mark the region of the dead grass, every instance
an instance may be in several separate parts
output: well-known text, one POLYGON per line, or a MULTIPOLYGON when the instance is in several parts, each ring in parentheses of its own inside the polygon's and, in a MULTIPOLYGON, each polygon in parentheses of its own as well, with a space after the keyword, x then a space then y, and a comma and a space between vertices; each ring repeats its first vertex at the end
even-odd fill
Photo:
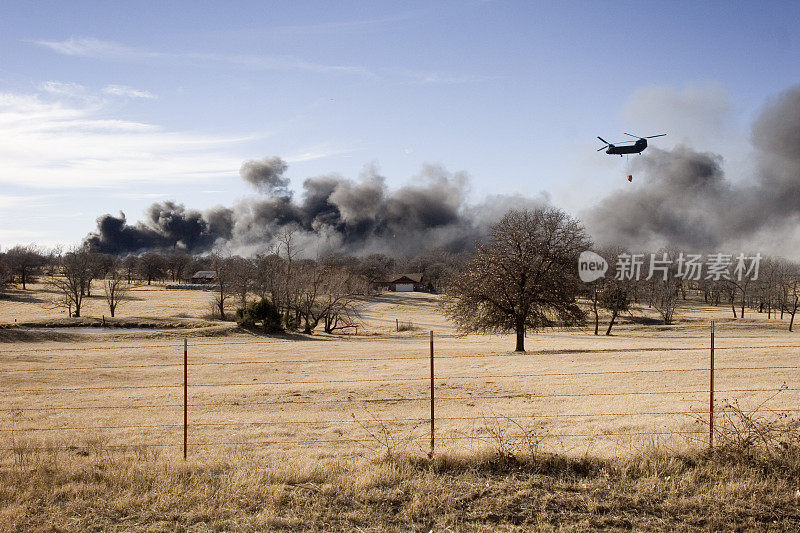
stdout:
MULTIPOLYGON (((0 438, 10 439, 0 460, 0 531, 250 531, 276 529, 341 530, 583 530, 798 529, 799 474, 787 418, 759 418, 760 414, 797 408, 800 396, 796 382, 800 337, 785 331, 785 323, 752 313, 746 320, 730 321, 727 309, 682 301, 673 327, 623 321, 609 338, 582 331, 548 331, 527 336, 528 355, 513 354, 514 339, 507 335, 461 336, 441 317, 435 295, 389 295, 365 303, 359 335, 259 336, 237 331, 234 325, 203 319, 213 295, 200 291, 170 291, 155 286, 135 288, 120 310, 119 323, 180 325, 165 333, 116 333, 107 336, 23 331, 14 322, 63 324, 63 314, 43 307, 48 295, 37 287, 0 304, 0 378, 0 438), (701 418, 708 405, 708 319, 717 319, 718 452, 711 456, 701 453, 707 420, 701 418), (436 338, 437 455, 433 465, 420 458, 428 452, 428 330, 436 338), (183 337, 190 337, 190 462, 180 462, 183 337), (396 321, 412 319, 420 331, 395 333, 396 321), (663 430, 676 431, 675 437, 652 435, 663 430), (784 382, 788 390, 772 395, 784 382)), ((87 325, 103 318, 102 302, 92 299, 85 311, 87 325)), ((637 316, 650 317, 647 309, 636 309, 637 316)))
POLYGON ((621 459, 545 455, 513 458, 493 453, 439 456, 432 462, 405 456, 368 460, 261 460, 233 449, 226 460, 168 462, 135 453, 79 457, 45 457, 0 467, 0 529, 4 531, 247 531, 276 530, 345 531, 581 531, 589 529, 666 531, 691 530, 761 530, 796 531, 800 524, 797 458, 785 459, 785 469, 764 469, 758 461, 743 462, 724 455, 676 455, 653 451, 621 459))

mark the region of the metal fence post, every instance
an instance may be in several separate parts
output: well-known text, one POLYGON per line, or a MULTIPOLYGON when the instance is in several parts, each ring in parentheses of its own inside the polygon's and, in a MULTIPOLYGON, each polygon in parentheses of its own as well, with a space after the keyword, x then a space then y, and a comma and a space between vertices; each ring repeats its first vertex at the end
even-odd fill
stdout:
POLYGON ((183 459, 187 460, 188 434, 188 341, 186 337, 184 340, 184 417, 183 450, 183 459))
POLYGON ((714 424, 714 332, 714 321, 711 321, 710 334, 711 332, 710 363, 710 374, 709 419, 709 449, 713 448, 714 424))
POLYGON ((433 458, 435 445, 434 429, 435 425, 434 398, 434 342, 433 331, 430 331, 430 430, 431 436, 429 458, 433 458))

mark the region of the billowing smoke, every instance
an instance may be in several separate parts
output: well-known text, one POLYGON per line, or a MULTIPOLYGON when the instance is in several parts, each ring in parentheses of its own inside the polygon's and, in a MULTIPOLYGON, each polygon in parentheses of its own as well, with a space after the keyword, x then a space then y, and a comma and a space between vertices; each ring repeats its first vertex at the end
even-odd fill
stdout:
POLYGON ((243 163, 240 169, 240 174, 243 180, 255 187, 262 192, 273 195, 288 195, 288 191, 289 179, 282 176, 289 167, 280 157, 267 157, 261 160, 250 160, 243 163))
POLYGON ((168 201, 153 204, 147 209, 145 220, 129 226, 123 212, 118 217, 108 214, 99 217, 97 231, 87 236, 86 242, 99 251, 115 254, 124 254, 156 249, 178 249, 192 252, 209 250, 217 241, 230 239, 233 226, 232 212, 225 208, 215 208, 204 213, 194 210, 188 210, 181 204, 168 201))
POLYGON ((624 191, 612 193, 587 212, 583 217, 593 236, 601 243, 617 244, 639 249, 672 246, 700 251, 729 249, 769 251, 786 255, 798 255, 786 249, 798 244, 800 215, 800 87, 793 87, 766 106, 753 124, 752 131, 755 173, 741 182, 733 181, 723 173, 721 156, 696 151, 686 146, 679 146, 669 151, 648 147, 647 155, 634 159, 635 183, 624 191))
POLYGON ((144 250, 177 248, 196 253, 208 252, 220 246, 231 252, 247 255, 266 252, 290 231, 297 253, 312 257, 334 251, 357 255, 376 252, 415 255, 427 249, 438 248, 458 252, 467 249, 486 234, 490 225, 501 217, 510 206, 531 207, 546 204, 545 198, 531 199, 513 196, 492 197, 477 206, 466 203, 468 176, 463 172, 452 173, 437 165, 425 165, 413 184, 394 190, 387 188, 386 180, 374 166, 367 166, 356 181, 334 174, 311 177, 304 180, 299 201, 293 197, 284 174, 288 167, 278 156, 260 160, 244 162, 240 171, 242 179, 255 186, 261 194, 246 199, 231 208, 220 207, 202 213, 171 202, 156 203, 149 207, 144 221, 129 226, 124 215, 99 217, 97 231, 87 236, 87 242, 102 251, 117 254, 136 253, 144 250))
MULTIPOLYGON (((241 177, 260 193, 233 205, 200 212, 172 202, 155 203, 147 210, 145 220, 129 225, 124 214, 100 216, 97 229, 86 240, 101 251, 119 254, 133 253, 153 249, 181 249, 198 254, 223 247, 229 252, 245 255, 266 252, 290 231, 298 253, 312 257, 334 251, 357 255, 376 252, 414 255, 435 247, 457 252, 470 248, 508 209, 540 206, 550 202, 546 197, 495 196, 477 205, 467 203, 468 176, 463 172, 452 173, 439 166, 426 165, 410 185, 391 191, 375 166, 368 166, 355 180, 332 174, 306 178, 297 199, 288 188, 287 165, 279 156, 244 162, 240 170, 241 177)), ((790 89, 765 107, 752 126, 754 172, 743 181, 734 181, 724 174, 722 157, 683 145, 667 151, 651 146, 644 155, 633 160, 635 180, 622 191, 613 192, 581 216, 597 243, 620 245, 635 249, 655 249, 667 245, 697 252, 735 250, 796 256, 800 241, 800 86, 790 89)))

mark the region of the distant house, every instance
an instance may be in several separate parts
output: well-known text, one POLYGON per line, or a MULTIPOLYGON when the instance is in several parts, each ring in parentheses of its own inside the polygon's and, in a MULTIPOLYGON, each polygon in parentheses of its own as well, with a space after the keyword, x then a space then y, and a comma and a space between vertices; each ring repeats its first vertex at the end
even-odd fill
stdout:
POLYGON ((422 282, 423 273, 409 273, 407 274, 396 274, 384 281, 378 282, 375 285, 376 288, 390 291, 399 292, 426 291, 426 287, 422 282))
POLYGON ((191 284, 214 284, 217 280, 216 275, 216 271, 205 270, 203 271, 198 271, 193 274, 191 278, 191 284))

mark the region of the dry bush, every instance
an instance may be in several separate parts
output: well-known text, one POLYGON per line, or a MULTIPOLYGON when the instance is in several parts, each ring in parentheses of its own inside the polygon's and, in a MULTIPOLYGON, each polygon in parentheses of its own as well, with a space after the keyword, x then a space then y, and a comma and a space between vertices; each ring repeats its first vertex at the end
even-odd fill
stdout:
MULTIPOLYGON (((725 400, 720 408, 715 410, 714 425, 714 446, 711 452, 717 458, 727 461, 743 461, 751 464, 774 465, 781 469, 788 468, 800 474, 800 419, 792 416, 786 410, 774 410, 768 407, 767 403, 787 388, 785 383, 780 390, 753 408, 747 409, 742 407, 737 400, 731 401, 725 400)), ((696 421, 704 427, 708 427, 708 415, 696 416, 696 421)))
POLYGON ((412 322, 410 321, 406 322, 400 321, 397 329, 399 332, 408 331, 415 331, 421 329, 412 322))

